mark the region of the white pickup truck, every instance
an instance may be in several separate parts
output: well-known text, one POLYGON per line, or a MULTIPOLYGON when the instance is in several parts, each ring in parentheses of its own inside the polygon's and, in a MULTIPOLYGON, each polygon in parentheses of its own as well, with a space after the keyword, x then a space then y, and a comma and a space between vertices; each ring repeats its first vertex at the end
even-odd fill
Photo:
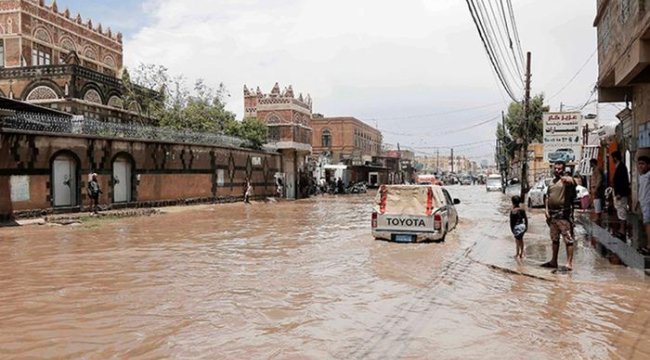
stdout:
POLYGON ((447 233, 456 227, 458 223, 458 215, 455 205, 460 204, 459 199, 452 199, 447 190, 437 185, 382 185, 377 193, 374 210, 372 214, 372 234, 376 239, 380 239, 401 242, 436 241, 444 241, 447 233))

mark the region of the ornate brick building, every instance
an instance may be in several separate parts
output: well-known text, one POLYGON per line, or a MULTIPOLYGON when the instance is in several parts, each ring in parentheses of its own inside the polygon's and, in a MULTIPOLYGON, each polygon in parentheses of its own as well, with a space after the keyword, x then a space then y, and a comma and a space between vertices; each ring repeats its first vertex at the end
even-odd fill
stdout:
POLYGON ((0 96, 31 102, 97 120, 117 122, 128 122, 140 117, 140 106, 136 103, 125 104, 122 95, 124 91, 119 75, 123 64, 122 34, 113 32, 110 28, 104 29, 101 24, 93 25, 92 20, 83 20, 79 14, 72 16, 68 9, 60 11, 55 0, 48 6, 41 0, 0 0, 0 96))
POLYGON ((285 197, 290 198, 301 198, 301 188, 306 187, 308 168, 307 157, 311 154, 312 148, 311 144, 312 136, 312 100, 308 94, 305 98, 301 93, 296 98, 291 85, 282 92, 277 82, 269 94, 264 94, 258 86, 255 91, 251 91, 244 85, 244 93, 245 118, 256 118, 265 123, 269 129, 269 142, 282 154, 283 162, 282 172, 279 176, 284 177, 286 186, 285 197))
POLYGON ((368 162, 372 162, 373 158, 381 155, 382 151, 381 147, 383 139, 381 132, 377 129, 353 117, 315 117, 312 121, 314 130, 312 138, 312 142, 315 156, 325 155, 329 158, 331 163, 336 163, 343 162, 349 165, 362 165, 368 162))

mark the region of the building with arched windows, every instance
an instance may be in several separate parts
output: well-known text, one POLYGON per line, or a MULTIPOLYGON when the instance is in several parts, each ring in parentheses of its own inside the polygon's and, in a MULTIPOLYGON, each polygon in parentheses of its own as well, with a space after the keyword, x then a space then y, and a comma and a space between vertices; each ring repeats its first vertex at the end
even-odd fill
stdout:
POLYGON ((129 122, 137 120, 142 123, 141 106, 135 102, 126 104, 123 97, 124 89, 119 77, 123 66, 123 55, 122 34, 113 32, 110 28, 104 29, 101 24, 94 25, 91 19, 85 20, 78 14, 73 16, 68 9, 59 9, 55 0, 47 6, 43 0, 1 0, 0 5, 0 96, 32 103, 96 120, 111 122, 129 122))
POLYGON ((284 185, 285 192, 284 196, 291 199, 307 196, 307 190, 311 178, 308 159, 312 151, 312 101, 310 95, 303 97, 302 93, 295 97, 292 85, 282 91, 278 83, 276 83, 269 94, 264 94, 259 87, 255 91, 251 91, 244 85, 244 105, 246 118, 257 118, 268 126, 269 133, 268 138, 269 144, 278 150, 282 156, 282 171, 276 175, 284 185))

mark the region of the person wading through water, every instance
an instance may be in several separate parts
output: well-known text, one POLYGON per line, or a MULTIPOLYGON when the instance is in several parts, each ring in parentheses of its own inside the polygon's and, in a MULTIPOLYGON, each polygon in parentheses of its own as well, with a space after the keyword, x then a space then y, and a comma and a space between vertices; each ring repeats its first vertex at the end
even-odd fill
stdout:
POLYGON ((547 189, 547 193, 545 205, 545 213, 547 221, 550 227, 550 235, 552 243, 552 259, 540 266, 548 268, 558 268, 558 256, 560 244, 560 236, 561 234, 566 245, 567 259, 566 270, 571 271, 573 266, 574 245, 573 230, 572 232, 573 224, 571 218, 573 197, 570 195, 575 193, 576 184, 573 177, 564 175, 565 171, 565 164, 562 160, 554 163, 554 173, 555 177, 547 189))
POLYGON ((100 188, 99 184, 97 180, 97 176, 96 172, 91 174, 91 179, 88 184, 87 193, 91 200, 92 211, 97 215, 99 207, 98 201, 99 203, 99 196, 102 192, 100 188))

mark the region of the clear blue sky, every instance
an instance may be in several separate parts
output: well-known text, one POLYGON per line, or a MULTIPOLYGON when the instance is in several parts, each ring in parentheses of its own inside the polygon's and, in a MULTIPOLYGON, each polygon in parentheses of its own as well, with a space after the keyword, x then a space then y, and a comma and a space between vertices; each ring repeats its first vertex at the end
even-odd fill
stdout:
MULTIPOLYGON (((102 23, 103 28, 111 27, 112 31, 121 32, 127 37, 131 35, 147 23, 149 19, 144 10, 143 5, 143 1, 133 0, 57 0, 59 11, 63 11, 68 6, 73 17, 78 13, 81 13, 83 20, 92 19, 93 24, 102 23)), ((50 4, 52 0, 46 0, 46 4, 50 4)))

